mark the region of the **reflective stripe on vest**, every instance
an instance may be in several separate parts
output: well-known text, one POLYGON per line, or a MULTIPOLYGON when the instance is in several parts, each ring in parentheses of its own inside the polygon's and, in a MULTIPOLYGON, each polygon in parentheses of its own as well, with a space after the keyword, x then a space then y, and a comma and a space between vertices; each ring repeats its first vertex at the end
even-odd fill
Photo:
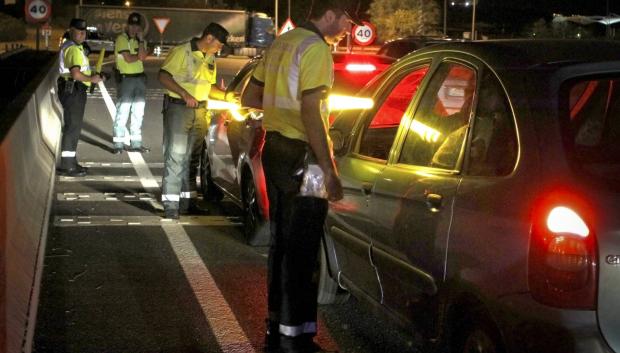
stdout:
MULTIPOLYGON (((64 62, 64 58, 65 50, 71 46, 77 44, 70 40, 66 40, 61 47, 59 54, 60 55, 59 60, 59 74, 65 76, 70 75, 70 69, 66 68, 64 62)), ((81 50, 83 55, 83 61, 80 67, 80 72, 87 72, 90 68, 89 61, 85 54, 83 50, 81 50)))
POLYGON ((295 337, 304 334, 313 333, 317 333, 317 326, 316 322, 306 322, 297 326, 289 326, 281 324, 279 326, 279 330, 281 334, 291 337, 295 337))

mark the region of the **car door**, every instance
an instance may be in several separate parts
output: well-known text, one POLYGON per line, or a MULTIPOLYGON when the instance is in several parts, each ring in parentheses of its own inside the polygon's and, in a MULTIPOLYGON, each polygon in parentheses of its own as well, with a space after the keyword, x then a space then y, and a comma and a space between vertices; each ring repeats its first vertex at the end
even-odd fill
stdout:
POLYGON ((372 211, 369 206, 369 197, 374 182, 386 166, 389 154, 399 128, 416 93, 428 69, 428 62, 403 67, 387 76, 383 85, 375 95, 375 108, 360 115, 357 129, 350 152, 338 159, 338 167, 344 190, 344 199, 331 207, 330 216, 327 223, 328 232, 332 237, 341 274, 347 282, 377 301, 382 301, 382 293, 374 266, 370 257, 373 223, 372 211))
MULTIPOLYGON (((212 177, 214 182, 236 197, 241 194, 238 181, 239 177, 237 167, 241 148, 243 144, 247 142, 245 137, 246 127, 249 126, 245 118, 250 112, 242 109, 235 111, 228 110, 212 111, 213 117, 210 126, 208 136, 212 177)), ((227 94, 232 93, 239 97, 249 80, 253 69, 256 64, 252 63, 243 68, 227 88, 227 94)))
POLYGON ((370 193, 370 216, 375 226, 373 233, 372 259, 377 268, 384 293, 384 304, 397 313, 409 319, 417 312, 416 304, 426 305, 423 299, 436 293, 438 284, 442 281, 445 268, 445 254, 452 212, 452 204, 460 179, 459 170, 468 129, 476 85, 476 70, 466 63, 454 60, 440 62, 422 93, 414 113, 407 127, 402 133, 399 145, 395 147, 389 163, 377 176, 370 193))

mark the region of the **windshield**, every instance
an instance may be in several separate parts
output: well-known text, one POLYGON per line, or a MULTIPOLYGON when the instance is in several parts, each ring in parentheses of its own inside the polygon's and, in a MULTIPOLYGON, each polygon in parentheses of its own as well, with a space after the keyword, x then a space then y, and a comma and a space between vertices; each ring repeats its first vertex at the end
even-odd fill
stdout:
POLYGON ((570 82, 566 90, 564 102, 566 119, 565 138, 571 159, 576 165, 581 173, 609 183, 609 185, 617 185, 620 180, 620 78, 595 78, 570 82))

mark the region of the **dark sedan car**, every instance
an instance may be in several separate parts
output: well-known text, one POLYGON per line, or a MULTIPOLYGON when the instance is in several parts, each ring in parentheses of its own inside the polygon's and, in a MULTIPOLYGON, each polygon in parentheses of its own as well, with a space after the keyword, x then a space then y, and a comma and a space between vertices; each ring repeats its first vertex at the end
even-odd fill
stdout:
MULTIPOLYGON (((253 110, 232 111, 228 110, 214 114, 204 145, 200 172, 203 195, 208 199, 220 200, 226 194, 243 208, 245 234, 249 243, 253 245, 268 244, 269 232, 267 228, 268 210, 268 203, 264 178, 260 157, 265 132, 261 124, 262 112, 253 110)), ((361 54, 333 53, 334 63, 334 85, 331 93, 344 96, 353 95, 379 73, 385 70, 395 59, 381 56, 361 54)), ((258 59, 254 59, 242 68, 227 88, 227 92, 240 96, 247 84, 258 59)))
POLYGON ((413 36, 411 37, 406 37, 394 39, 386 42, 379 48, 377 55, 381 55, 396 58, 400 58, 416 50, 432 45, 439 44, 457 40, 443 37, 429 37, 413 36))
MULTIPOLYGON (((592 41, 496 41, 444 44, 422 49, 401 59, 359 93, 374 98, 374 108, 361 112, 345 112, 336 118, 330 131, 345 195, 343 200, 331 205, 326 225, 321 283, 337 282, 362 301, 367 302, 409 328, 414 327, 430 342, 426 351, 473 352, 620 352, 620 216, 620 42, 592 41)), ((322 285, 320 299, 333 300, 337 286, 322 285)))

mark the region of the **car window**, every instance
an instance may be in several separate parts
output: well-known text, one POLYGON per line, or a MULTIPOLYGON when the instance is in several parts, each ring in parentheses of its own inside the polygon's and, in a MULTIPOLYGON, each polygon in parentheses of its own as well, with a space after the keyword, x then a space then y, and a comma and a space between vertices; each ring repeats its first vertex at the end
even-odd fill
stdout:
POLYGON ((423 66, 416 69, 395 80, 388 88, 389 94, 380 102, 375 102, 377 107, 362 135, 358 151, 359 154, 387 161, 389 152, 397 132, 400 123, 410 103, 413 99, 422 80, 428 70, 428 66, 423 66))
POLYGON ((251 73, 256 66, 256 62, 252 62, 241 69, 239 73, 234 77, 232 82, 226 87, 227 92, 233 92, 240 97, 251 77, 251 73))
POLYGON ((441 64, 423 95, 406 136, 402 151, 399 158, 399 163, 421 166, 449 169, 455 169, 467 132, 468 124, 476 86, 476 74, 473 69, 457 63, 446 62, 441 64))
POLYGON ((473 123, 473 128, 469 151, 468 174, 480 176, 501 176, 510 174, 514 168, 518 153, 518 142, 512 113, 505 93, 500 83, 495 75, 488 71, 481 78, 476 112, 473 123))
POLYGON ((578 168, 578 173, 589 178, 594 178, 612 185, 617 189, 620 181, 620 122, 620 78, 607 78, 585 79, 568 83, 563 103, 566 114, 564 118, 564 132, 565 136, 564 141, 568 144, 567 149, 571 159, 578 168))

